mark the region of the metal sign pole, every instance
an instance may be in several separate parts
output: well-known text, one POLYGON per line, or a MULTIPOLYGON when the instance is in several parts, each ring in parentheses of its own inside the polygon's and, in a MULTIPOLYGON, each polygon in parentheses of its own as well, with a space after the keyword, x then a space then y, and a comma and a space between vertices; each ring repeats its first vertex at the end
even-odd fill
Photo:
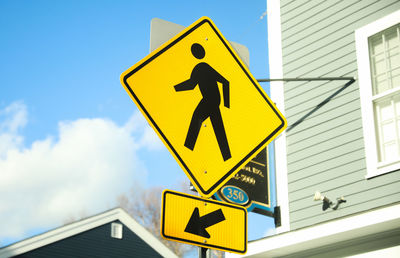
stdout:
MULTIPOLYGON (((201 258, 211 258, 211 253, 209 249, 204 247, 199 247, 198 250, 198 257, 201 258)), ((197 192, 198 196, 200 196, 201 198, 201 196, 190 182, 190 190, 197 192)))
POLYGON ((200 247, 199 248, 199 256, 197 257, 202 258, 211 258, 211 254, 210 256, 211 253, 209 249, 208 248, 200 247))
MULTIPOLYGON (((210 252, 208 248, 203 247, 199 247, 198 250, 198 257, 201 258, 211 258, 210 252)), ((197 192, 195 188, 193 186, 194 190, 195 191, 199 194, 197 195, 201 197, 201 195, 197 192)))
POLYGON ((286 78, 268 79, 257 79, 258 82, 268 82, 283 81, 287 82, 298 81, 325 81, 342 80, 346 80, 348 81, 355 80, 355 77, 314 77, 312 78, 286 78))

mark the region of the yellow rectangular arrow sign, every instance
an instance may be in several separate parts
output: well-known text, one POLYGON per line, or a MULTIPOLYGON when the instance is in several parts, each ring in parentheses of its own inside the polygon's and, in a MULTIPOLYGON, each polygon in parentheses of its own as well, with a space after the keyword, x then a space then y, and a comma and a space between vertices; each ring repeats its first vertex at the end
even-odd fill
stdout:
POLYGON ((243 207, 227 203, 199 197, 169 190, 165 190, 163 193, 161 217, 161 235, 166 239, 204 247, 214 249, 243 254, 247 251, 247 211, 243 207))

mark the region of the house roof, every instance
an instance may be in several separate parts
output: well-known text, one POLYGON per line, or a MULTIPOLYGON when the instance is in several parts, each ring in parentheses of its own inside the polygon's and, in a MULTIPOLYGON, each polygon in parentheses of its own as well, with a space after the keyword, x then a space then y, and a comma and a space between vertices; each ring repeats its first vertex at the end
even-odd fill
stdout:
POLYGON ((8 257, 17 255, 28 252, 63 239, 65 239, 78 234, 100 226, 118 220, 133 232, 155 250, 163 257, 178 257, 158 239, 132 218, 127 212, 120 208, 116 208, 102 213, 76 222, 54 229, 42 234, 29 238, 8 246, 4 247, 0 249, 0 257, 8 257))

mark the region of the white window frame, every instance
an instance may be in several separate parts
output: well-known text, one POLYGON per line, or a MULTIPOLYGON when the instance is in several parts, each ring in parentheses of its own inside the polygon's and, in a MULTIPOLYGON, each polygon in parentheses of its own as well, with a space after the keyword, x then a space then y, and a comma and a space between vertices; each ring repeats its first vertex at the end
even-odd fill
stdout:
POLYGON ((377 150, 379 146, 376 140, 376 133, 373 108, 373 97, 370 64, 368 38, 397 24, 400 22, 400 10, 399 10, 358 29, 355 32, 357 58, 358 72, 358 78, 360 93, 360 97, 362 118, 364 137, 365 151, 366 155, 367 173, 366 178, 370 178, 400 169, 400 160, 398 160, 389 164, 380 164, 378 161, 378 154, 377 150))

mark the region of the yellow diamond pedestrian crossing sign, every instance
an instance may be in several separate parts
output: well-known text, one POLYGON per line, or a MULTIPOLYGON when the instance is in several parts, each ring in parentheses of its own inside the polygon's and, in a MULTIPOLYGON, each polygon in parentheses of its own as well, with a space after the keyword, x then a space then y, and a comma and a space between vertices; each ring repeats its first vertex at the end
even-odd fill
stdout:
POLYGON ((162 140, 201 195, 205 197, 211 196, 241 168, 286 127, 286 120, 262 89, 227 41, 209 18, 203 17, 161 46, 121 75, 121 82, 132 99, 162 140))

